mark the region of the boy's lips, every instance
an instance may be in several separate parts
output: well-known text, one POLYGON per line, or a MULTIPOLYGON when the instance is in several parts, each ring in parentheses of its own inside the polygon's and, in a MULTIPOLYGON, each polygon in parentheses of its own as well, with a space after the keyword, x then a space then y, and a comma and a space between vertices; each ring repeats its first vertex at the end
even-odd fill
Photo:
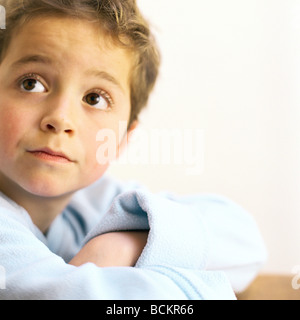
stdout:
POLYGON ((32 150, 28 150, 28 152, 36 156, 45 160, 51 160, 61 162, 74 162, 74 161, 70 159, 67 155, 62 152, 58 151, 55 151, 51 149, 46 147, 47 148, 41 148, 32 150))

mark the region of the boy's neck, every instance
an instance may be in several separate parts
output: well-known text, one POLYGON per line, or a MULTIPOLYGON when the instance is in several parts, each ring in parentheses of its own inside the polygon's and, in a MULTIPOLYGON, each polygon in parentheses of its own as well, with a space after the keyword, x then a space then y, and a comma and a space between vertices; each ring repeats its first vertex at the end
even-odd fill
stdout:
POLYGON ((58 197, 52 197, 50 198, 38 196, 27 192, 23 189, 18 186, 14 185, 10 185, 6 183, 4 188, 1 184, 1 178, 0 181, 0 191, 8 197, 26 210, 30 216, 34 224, 45 234, 54 220, 65 208, 68 204, 73 194, 68 194, 58 197))
POLYGON ((45 234, 48 230, 52 223, 59 214, 61 214, 70 201, 71 196, 67 196, 58 198, 47 198, 35 196, 30 197, 32 198, 25 198, 21 200, 22 204, 15 201, 24 208, 29 214, 34 224, 45 234))

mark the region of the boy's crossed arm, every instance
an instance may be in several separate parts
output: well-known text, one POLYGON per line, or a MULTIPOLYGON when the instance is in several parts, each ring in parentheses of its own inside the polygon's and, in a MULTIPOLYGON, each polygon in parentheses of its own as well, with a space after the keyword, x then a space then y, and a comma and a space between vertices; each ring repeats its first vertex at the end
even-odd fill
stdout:
MULTIPOLYGON (((106 213, 88 234, 85 240, 85 245, 70 263, 79 266, 87 262, 92 262, 98 266, 134 266, 140 268, 156 266, 170 266, 198 270, 222 270, 226 272, 235 290, 240 291, 246 287, 256 274, 266 257, 265 247, 253 218, 239 206, 225 198, 212 195, 199 195, 180 197, 164 194, 153 194, 144 189, 136 189, 130 191, 126 191, 115 197, 110 207, 106 213), (127 232, 123 230, 131 230, 127 232)), ((84 193, 78 199, 86 212, 86 207, 84 200, 84 193)), ((94 204, 97 212, 97 200, 94 204)))
POLYGON ((100 235, 90 240, 69 263, 70 265, 79 266, 89 262, 93 263, 99 267, 134 266, 141 254, 147 242, 148 235, 148 231, 127 231, 121 232, 111 232, 100 235))

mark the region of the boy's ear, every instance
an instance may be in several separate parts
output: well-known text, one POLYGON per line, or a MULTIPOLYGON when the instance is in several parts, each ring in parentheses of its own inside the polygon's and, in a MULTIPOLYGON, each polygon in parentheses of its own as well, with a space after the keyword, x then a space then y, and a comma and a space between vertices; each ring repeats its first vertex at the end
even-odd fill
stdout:
POLYGON ((124 135, 123 140, 120 142, 116 157, 117 158, 119 157, 126 148, 130 139, 131 136, 136 128, 138 127, 139 123, 136 119, 130 126, 127 131, 124 135))

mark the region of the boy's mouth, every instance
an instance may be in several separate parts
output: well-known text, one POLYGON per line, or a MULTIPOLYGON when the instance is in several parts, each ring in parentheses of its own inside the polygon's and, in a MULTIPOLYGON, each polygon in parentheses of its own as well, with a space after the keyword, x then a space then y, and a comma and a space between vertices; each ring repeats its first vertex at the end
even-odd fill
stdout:
POLYGON ((40 148, 42 149, 31 150, 27 151, 38 158, 42 159, 43 160, 47 160, 59 162, 63 163, 72 162, 73 162, 70 158, 63 153, 58 151, 54 151, 49 148, 40 148))

